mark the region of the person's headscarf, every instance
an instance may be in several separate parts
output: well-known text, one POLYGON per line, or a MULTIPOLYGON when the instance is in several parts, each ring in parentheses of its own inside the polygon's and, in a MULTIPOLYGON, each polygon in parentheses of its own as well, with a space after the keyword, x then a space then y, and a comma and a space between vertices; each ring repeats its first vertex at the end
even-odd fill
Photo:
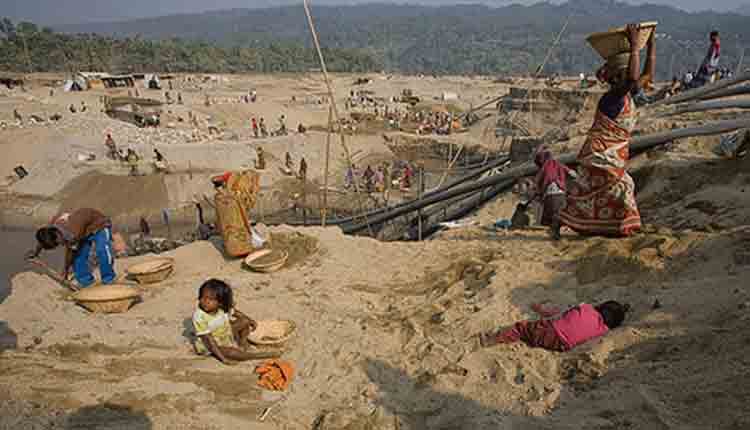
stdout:
POLYGON ((568 168, 564 165, 552 157, 552 154, 548 148, 543 146, 538 149, 535 156, 535 163, 539 169, 536 178, 536 183, 539 193, 544 194, 548 186, 554 182, 562 191, 566 191, 566 179, 568 168))

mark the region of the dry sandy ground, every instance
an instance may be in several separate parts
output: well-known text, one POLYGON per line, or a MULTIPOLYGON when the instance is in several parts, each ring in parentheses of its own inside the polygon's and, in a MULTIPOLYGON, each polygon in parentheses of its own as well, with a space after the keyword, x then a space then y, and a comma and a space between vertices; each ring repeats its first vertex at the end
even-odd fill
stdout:
MULTIPOLYGON (((750 427, 750 329, 750 200, 744 191, 750 182, 750 160, 722 161, 709 154, 717 139, 686 139, 667 151, 653 151, 631 163, 646 227, 642 234, 629 239, 580 238, 566 231, 561 243, 550 242, 544 229, 500 233, 486 226, 513 213, 514 196, 503 196, 476 214, 483 226, 444 232, 433 240, 420 243, 385 243, 342 235, 337 229, 274 227, 274 246, 293 250, 291 265, 273 274, 257 274, 222 256, 220 243, 198 242, 169 253, 176 259, 176 274, 165 282, 141 289, 143 301, 123 315, 92 315, 64 299, 64 290, 45 276, 26 272, 13 277, 13 292, 0 306, 1 319, 13 331, 18 348, 0 353, 0 428, 195 429, 232 428, 283 429, 645 429, 744 429, 750 427), (190 319, 199 285, 210 277, 219 277, 233 284, 239 308, 257 319, 289 318, 299 327, 283 358, 294 363, 296 374, 289 391, 280 395, 258 389, 251 362, 229 367, 191 353, 190 319), (623 327, 572 352, 559 354, 517 344, 477 350, 473 334, 532 316, 530 305, 542 301, 566 305, 610 299, 631 303, 633 310, 623 327), (258 418, 267 407, 272 409, 263 423, 258 418)), ((292 78, 282 87, 259 77, 255 85, 275 94, 274 110, 296 91, 320 91, 319 81, 292 78)), ((52 139, 24 146, 5 130, 0 135, 9 149, 28 152, 43 164, 45 151, 64 153, 52 139)), ((66 186, 97 187, 97 181, 85 176, 47 193, 59 202, 66 186)), ((323 140, 304 146, 293 136, 278 142, 313 153, 323 140)), ((430 95, 439 85, 427 79, 419 91, 430 95)), ((148 257, 118 260, 119 271, 148 257)), ((237 145, 236 151, 249 150, 243 140, 206 145, 237 145)), ((242 116, 227 108, 225 121, 241 121, 242 116)), ((167 150, 185 144, 185 150, 199 144, 163 143, 167 150)), ((491 84, 482 81, 475 89, 487 93, 491 84)), ((242 152, 226 151, 233 160, 242 152)), ((371 85, 394 85, 389 80, 371 85)), ((71 180, 84 172, 69 173, 71 180)))
MULTIPOLYGON (((312 254, 280 272, 262 275, 244 271, 238 261, 226 261, 214 245, 202 241, 175 251, 177 275, 156 286, 142 288, 143 302, 121 315, 93 315, 63 300, 61 288, 42 275, 26 273, 13 278, 13 293, 0 307, 0 311, 16 335, 19 349, 0 355, 3 402, 0 426, 8 429, 39 422, 39 428, 80 428, 69 423, 86 419, 95 428, 308 428, 353 429, 384 428, 594 428, 741 429, 750 425, 746 406, 748 399, 750 288, 744 280, 750 273, 750 229, 741 227, 714 234, 653 228, 632 240, 580 239, 571 236, 557 245, 548 241, 544 230, 502 234, 477 229, 422 243, 381 243, 368 239, 342 236, 336 229, 309 228, 301 232, 279 227, 289 242, 305 241, 312 254), (256 388, 252 362, 228 368, 211 359, 194 357, 189 346, 189 320, 200 282, 215 275, 233 284, 240 308, 257 319, 290 318, 300 327, 283 358, 293 362, 297 373, 290 390, 280 397, 256 388), (574 352, 561 354, 515 345, 476 351, 471 338, 476 332, 531 316, 530 304, 543 300, 566 305, 608 299, 624 300, 635 308, 624 327, 574 352), (467 294, 489 269, 496 271, 487 287, 474 296, 467 294), (274 409, 262 424, 258 417, 270 405, 274 409)), ((143 258, 118 261, 120 271, 143 258)))
MULTIPOLYGON (((96 179, 114 189, 123 189, 122 195, 145 194, 154 205, 110 213, 122 223, 144 216, 156 216, 165 207, 179 209, 192 204, 196 197, 212 191, 207 176, 228 170, 254 168, 257 157, 255 149, 261 145, 266 153, 267 169, 262 173, 264 186, 271 195, 283 176, 279 169, 284 164, 285 154, 290 152, 296 167, 303 156, 307 160, 310 180, 322 183, 326 133, 313 131, 301 136, 296 133, 297 124, 324 127, 328 117, 326 105, 316 103, 327 93, 319 75, 240 75, 224 76, 218 81, 199 85, 184 83, 180 75, 171 94, 183 93, 184 105, 165 105, 161 128, 142 129, 104 115, 99 98, 104 95, 124 95, 128 90, 100 90, 64 94, 59 86, 51 96, 50 88, 33 81, 27 90, 0 90, 0 147, 6 155, 0 159, 0 192, 11 193, 2 206, 3 225, 26 225, 44 222, 66 205, 64 196, 81 200, 85 198, 73 180, 87 174, 122 175, 127 173, 127 167, 105 158, 104 137, 111 132, 119 147, 131 147, 146 158, 140 167, 145 173, 152 170, 150 162, 155 148, 161 151, 168 160, 173 175, 167 175, 152 196, 152 186, 137 179, 126 182, 104 178, 96 179), (277 119, 282 113, 287 116, 287 125, 293 132, 286 137, 253 138, 249 123, 252 117, 264 117, 270 132, 277 127, 277 119), (22 165, 32 174, 15 184, 8 178, 16 165, 22 165), (57 112, 62 115, 61 121, 32 124, 28 119, 32 113, 46 119, 57 112), (258 102, 253 104, 239 103, 239 98, 252 89, 258 92, 258 102), (84 101, 88 108, 85 113, 70 114, 67 107, 72 104, 79 108, 84 101), (96 161, 80 162, 79 155, 95 154, 96 161), (26 119, 20 125, 13 119, 14 108, 26 119), (221 134, 208 134, 208 125, 217 126, 221 134), (189 112, 199 118, 197 127, 190 124, 189 112), (204 103, 207 94, 213 105, 206 107, 204 103), (167 197, 159 195, 161 187, 166 187, 167 197)), ((372 74, 373 82, 363 86, 352 85, 358 75, 334 75, 337 102, 344 116, 344 100, 351 90, 368 89, 385 100, 400 95, 403 89, 410 88, 427 103, 441 104, 437 99, 444 91, 458 92, 460 99, 452 103, 464 109, 507 91, 507 85, 494 83, 490 80, 453 77, 442 78, 390 77, 372 74)), ((353 161, 393 156, 378 130, 346 139, 353 161)), ((335 187, 341 184, 346 161, 345 153, 337 138, 333 138, 329 184, 335 187)), ((494 141, 492 122, 456 138, 459 143, 494 141)), ((167 83, 163 82, 163 91, 139 89, 141 96, 164 100, 167 83)), ((88 205, 104 205, 110 201, 93 199, 88 205)), ((394 108, 405 109, 406 104, 388 103, 394 108)), ((51 76, 40 76, 49 82, 51 76)))

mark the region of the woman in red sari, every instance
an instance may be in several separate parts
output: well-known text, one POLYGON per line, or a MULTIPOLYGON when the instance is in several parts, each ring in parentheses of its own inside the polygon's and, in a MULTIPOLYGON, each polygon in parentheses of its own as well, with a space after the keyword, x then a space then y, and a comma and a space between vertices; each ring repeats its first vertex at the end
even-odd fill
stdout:
POLYGON ((636 108, 632 95, 653 76, 655 61, 655 48, 653 33, 648 43, 648 57, 644 67, 643 77, 639 72, 640 60, 636 42, 640 29, 632 24, 627 26, 627 34, 632 46, 630 53, 619 54, 607 59, 607 64, 600 69, 596 76, 610 84, 610 90, 600 98, 594 122, 577 157, 577 178, 568 185, 566 206, 560 213, 561 223, 582 234, 616 236, 628 236, 641 229, 640 214, 636 203, 634 181, 626 171, 631 134, 636 122, 636 108))

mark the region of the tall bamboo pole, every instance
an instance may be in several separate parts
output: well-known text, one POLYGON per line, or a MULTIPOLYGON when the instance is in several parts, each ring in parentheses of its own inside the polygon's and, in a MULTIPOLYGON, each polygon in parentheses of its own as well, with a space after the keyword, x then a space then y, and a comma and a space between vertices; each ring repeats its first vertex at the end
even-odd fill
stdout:
POLYGON ((326 151, 324 167, 324 186, 323 203, 321 224, 324 228, 326 225, 328 202, 327 198, 328 196, 329 162, 330 156, 330 151, 331 135, 333 132, 333 111, 331 106, 329 104, 328 129, 325 151, 326 151))

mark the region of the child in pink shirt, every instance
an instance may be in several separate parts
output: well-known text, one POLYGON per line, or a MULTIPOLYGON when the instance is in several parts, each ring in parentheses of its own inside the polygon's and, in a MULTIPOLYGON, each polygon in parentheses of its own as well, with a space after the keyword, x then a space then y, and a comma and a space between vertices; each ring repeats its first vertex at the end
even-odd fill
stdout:
POLYGON ((539 304, 533 305, 532 309, 543 318, 535 321, 523 321, 515 323, 512 328, 491 333, 480 334, 480 343, 483 348, 503 343, 511 343, 521 341, 532 347, 538 347, 555 351, 568 351, 589 340, 596 338, 621 325, 630 306, 614 301, 608 301, 599 305, 581 304, 561 313, 559 309, 553 308, 548 309, 539 304))

